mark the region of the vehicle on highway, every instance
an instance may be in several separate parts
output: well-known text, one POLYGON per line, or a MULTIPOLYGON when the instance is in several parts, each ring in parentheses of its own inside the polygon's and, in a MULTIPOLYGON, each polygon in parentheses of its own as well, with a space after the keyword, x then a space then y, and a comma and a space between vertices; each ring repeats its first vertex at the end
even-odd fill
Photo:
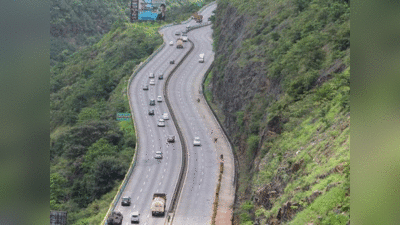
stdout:
POLYGON ((189 41, 188 40, 188 38, 189 37, 186 36, 182 37, 182 41, 185 42, 189 41))
POLYGON ((154 76, 155 78, 154 73, 150 73, 149 76, 149 78, 154 78, 154 76))
POLYGON ((182 38, 178 38, 176 44, 176 48, 183 48, 183 42, 182 38))
POLYGON ((173 135, 169 135, 167 139, 167 142, 175 142, 175 136, 173 135))
POLYGON ((159 80, 163 80, 163 74, 160 74, 158 78, 159 80))
POLYGON ((139 215, 140 215, 138 211, 136 211, 132 213, 131 216, 131 223, 139 223, 139 215))
POLYGON ((197 12, 196 12, 192 14, 192 16, 197 23, 201 23, 203 18, 203 15, 198 14, 197 12))
POLYGON ((155 80, 153 79, 150 80, 150 85, 155 85, 155 80))
POLYGON ((155 155, 155 159, 162 159, 163 155, 162 157, 162 152, 161 151, 157 151, 155 155))
POLYGON ((162 96, 158 96, 157 98, 157 102, 162 102, 162 96))
POLYGON ((168 120, 169 119, 168 114, 169 113, 164 112, 162 116, 162 117, 164 120, 168 120))
POLYGON ((194 139, 194 143, 193 141, 194 146, 201 146, 200 137, 195 137, 194 139))
POLYGON ((182 31, 182 36, 187 36, 187 32, 186 31, 182 31))
POLYGON ((167 201, 166 194, 164 193, 154 193, 153 198, 151 205, 152 216, 163 216, 165 215, 166 199, 167 201))
POLYGON ((155 100, 154 99, 150 99, 150 103, 148 103, 152 106, 156 105, 155 104, 155 100))
POLYGON ((123 216, 121 212, 117 211, 113 211, 110 216, 109 216, 107 220, 107 224, 112 225, 120 225, 122 224, 123 216))
POLYGON ((171 46, 173 46, 173 41, 170 41, 169 44, 171 46))
POLYGON ((199 61, 200 63, 204 63, 204 53, 203 53, 198 56, 200 56, 199 61))
POLYGON ((157 125, 159 127, 165 127, 165 123, 164 119, 160 118, 157 125))
POLYGON ((149 109, 148 112, 149 115, 154 115, 154 109, 149 109))
POLYGON ((127 196, 124 196, 122 199, 121 205, 124 206, 130 206, 131 202, 131 198, 127 196))
POLYGON ((144 85, 143 88, 143 90, 149 90, 149 86, 148 85, 144 85))
POLYGON ((174 64, 174 62, 176 61, 172 60, 171 59, 170 64, 174 64))
POLYGON ((179 36, 181 34, 179 33, 181 32, 177 31, 176 30, 175 35, 179 36))

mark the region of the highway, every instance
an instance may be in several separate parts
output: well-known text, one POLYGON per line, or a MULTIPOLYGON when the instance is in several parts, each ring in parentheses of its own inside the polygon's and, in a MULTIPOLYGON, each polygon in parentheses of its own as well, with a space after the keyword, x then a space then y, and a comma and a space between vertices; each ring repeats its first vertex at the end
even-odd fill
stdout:
MULTIPOLYGON (((218 163, 218 159, 211 135, 211 131, 204 124, 203 117, 199 112, 197 99, 201 96, 200 86, 203 75, 213 60, 212 45, 212 33, 211 26, 207 26, 189 32, 188 37, 193 41, 195 48, 173 75, 169 83, 167 91, 171 104, 188 147, 188 169, 181 195, 172 224, 211 224, 212 209, 217 182, 218 163), (194 137, 200 137, 201 142, 201 146, 193 146, 194 137), (204 53, 205 63, 199 63, 199 55, 204 53)), ((210 14, 203 13, 205 22, 210 14)), ((208 10, 211 12, 217 7, 215 5, 208 10)))
MULTIPOLYGON (((121 206, 121 200, 120 198, 114 211, 119 211, 124 215, 123 224, 131 224, 130 217, 132 212, 137 211, 140 213, 140 224, 164 224, 166 217, 152 217, 150 207, 153 194, 159 192, 167 194, 167 205, 166 209, 168 211, 178 178, 182 163, 182 152, 181 143, 176 129, 171 118, 170 113, 164 101, 163 90, 165 82, 169 73, 190 48, 191 44, 188 42, 184 42, 184 49, 176 49, 176 39, 175 32, 184 30, 187 25, 196 25, 195 21, 192 21, 187 24, 178 25, 162 29, 164 41, 167 43, 163 50, 156 55, 136 76, 132 81, 128 91, 133 111, 138 139, 137 162, 126 187, 120 197, 130 196, 132 200, 131 206, 121 206), (170 119, 165 121, 165 127, 157 127, 157 121, 165 111, 168 113, 170 119), (155 151, 163 151, 163 159, 154 159, 155 151), (174 135, 176 139, 175 143, 167 143, 166 139, 169 135, 174 135), (155 106, 150 106, 149 102, 151 98, 156 100, 155 106), (148 109, 154 109, 155 115, 148 115, 148 109), (162 80, 157 79, 160 73, 165 74, 162 80), (150 79, 155 79, 155 85, 149 85, 150 79), (149 73, 154 73, 156 78, 149 78, 149 73), (143 85, 148 85, 150 90, 143 90, 143 85), (157 102, 157 96, 162 96, 162 102, 157 102), (168 43, 173 40, 175 45, 171 46, 168 43), (170 60, 175 60, 175 64, 170 64, 170 60)), ((208 178, 203 181, 210 186, 215 187, 215 179, 208 178)), ((215 7, 208 9, 202 13, 205 17, 205 21, 215 7)), ((205 191, 212 193, 215 188, 207 190, 199 189, 200 196, 205 191)), ((196 30, 189 32, 188 36, 191 40, 191 36, 196 30)), ((209 144, 204 138, 203 147, 209 144)), ((208 218, 212 214, 208 212, 208 218)), ((183 201, 187 197, 182 197, 183 201)), ((192 143, 192 140, 186 143, 192 143)), ((207 64, 202 64, 203 67, 207 64)))

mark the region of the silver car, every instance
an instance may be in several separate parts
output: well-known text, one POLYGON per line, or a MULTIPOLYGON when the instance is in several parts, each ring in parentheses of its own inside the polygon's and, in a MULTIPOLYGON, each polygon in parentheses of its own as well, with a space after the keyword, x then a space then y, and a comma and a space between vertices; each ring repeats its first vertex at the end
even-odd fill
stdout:
POLYGON ((168 120, 169 118, 168 113, 164 112, 164 115, 163 113, 162 117, 164 120, 168 120))
POLYGON ((162 102, 162 96, 158 96, 157 98, 157 102, 162 102))
POLYGON ((140 216, 139 212, 136 211, 132 213, 131 218, 131 223, 139 223, 139 214, 140 216))
POLYGON ((164 119, 159 119, 157 126, 160 127, 165 127, 165 123, 164 119))
POLYGON ((153 79, 150 80, 150 85, 155 85, 155 80, 153 79))
POLYGON ((155 77, 154 73, 150 73, 149 76, 149 78, 154 78, 155 77))
POLYGON ((199 137, 195 137, 194 140, 193 144, 195 145, 193 146, 201 146, 200 138, 199 137))
POLYGON ((162 157, 162 152, 161 151, 157 151, 155 157, 155 159, 162 159, 163 155, 162 157))

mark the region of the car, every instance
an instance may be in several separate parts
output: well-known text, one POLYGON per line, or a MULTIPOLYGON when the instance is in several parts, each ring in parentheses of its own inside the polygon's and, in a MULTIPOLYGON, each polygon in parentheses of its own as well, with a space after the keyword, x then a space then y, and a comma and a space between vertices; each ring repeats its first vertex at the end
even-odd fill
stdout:
POLYGON ((171 59, 170 64, 174 64, 174 62, 176 61, 172 60, 171 59))
POLYGON ((124 206, 130 206, 131 202, 131 198, 127 196, 124 196, 122 199, 121 205, 124 206))
POLYGON ((182 36, 187 36, 187 32, 186 31, 182 31, 182 36))
POLYGON ((177 30, 175 33, 176 36, 179 36, 180 34, 179 30, 178 32, 177 30))
POLYGON ((149 76, 149 78, 154 78, 154 76, 155 78, 154 73, 150 73, 149 76))
POLYGON ((155 104, 155 100, 154 99, 150 99, 149 105, 150 104, 152 106, 156 105, 155 104))
POLYGON ((173 41, 170 41, 169 45, 172 46, 173 46, 173 41))
POLYGON ((165 123, 164 119, 160 118, 162 119, 159 119, 157 126, 161 127, 165 127, 165 123))
POLYGON ((150 80, 150 85, 155 85, 155 80, 153 79, 150 80))
POLYGON ((168 120, 169 119, 168 114, 169 113, 164 112, 164 115, 163 113, 162 117, 164 120, 168 120))
POLYGON ((173 135, 169 135, 167 139, 167 142, 175 142, 175 136, 173 135))
POLYGON ((144 85, 143 88, 143 90, 149 90, 149 86, 148 85, 144 85))
POLYGON ((158 96, 157 98, 157 102, 162 102, 162 96, 158 96))
POLYGON ((210 18, 209 16, 208 21, 211 21, 211 17, 210 18))
POLYGON ((163 74, 160 74, 158 78, 159 80, 163 80, 163 74))
POLYGON ((157 151, 155 155, 155 159, 162 159, 163 155, 162 157, 162 152, 161 151, 157 151))
POLYGON ((193 144, 194 142, 194 146, 201 146, 200 137, 195 137, 194 140, 193 144))
POLYGON ((139 223, 139 214, 140 216, 139 212, 136 211, 132 213, 131 216, 131 223, 139 223))
POLYGON ((149 109, 148 112, 149 115, 154 115, 154 109, 149 109))

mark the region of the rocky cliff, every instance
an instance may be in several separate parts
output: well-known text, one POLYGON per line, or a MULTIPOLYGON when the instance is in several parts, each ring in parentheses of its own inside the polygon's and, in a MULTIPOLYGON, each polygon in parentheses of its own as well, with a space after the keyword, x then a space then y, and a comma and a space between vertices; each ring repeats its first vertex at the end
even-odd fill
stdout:
POLYGON ((213 67, 205 82, 205 91, 209 102, 217 113, 234 145, 238 160, 239 178, 235 224, 266 224, 321 222, 349 222, 349 180, 349 105, 350 9, 349 1, 333 0, 286 0, 277 2, 272 0, 256 1, 219 0, 215 15, 212 19, 215 57, 213 67), (317 204, 332 204, 322 212, 314 208, 317 204), (331 200, 337 197, 341 202, 331 200))

